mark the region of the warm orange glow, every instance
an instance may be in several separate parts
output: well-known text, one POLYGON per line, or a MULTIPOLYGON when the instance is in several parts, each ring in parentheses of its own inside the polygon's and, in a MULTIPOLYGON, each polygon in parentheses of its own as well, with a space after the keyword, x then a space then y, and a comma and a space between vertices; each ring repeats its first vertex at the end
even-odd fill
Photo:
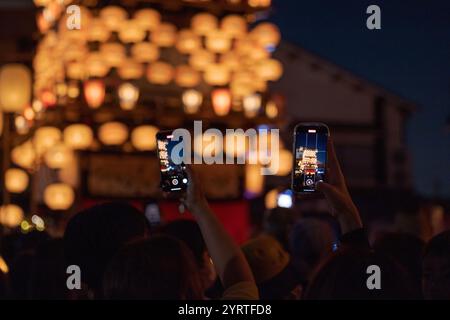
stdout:
POLYGON ((103 104, 105 96, 105 85, 103 81, 99 80, 88 80, 84 82, 84 95, 87 103, 89 107, 94 108, 98 108, 103 104))
POLYGON ((228 114, 230 110, 231 106, 231 95, 229 90, 227 89, 215 89, 212 93, 212 102, 213 108, 215 112, 218 116, 224 116, 228 114))

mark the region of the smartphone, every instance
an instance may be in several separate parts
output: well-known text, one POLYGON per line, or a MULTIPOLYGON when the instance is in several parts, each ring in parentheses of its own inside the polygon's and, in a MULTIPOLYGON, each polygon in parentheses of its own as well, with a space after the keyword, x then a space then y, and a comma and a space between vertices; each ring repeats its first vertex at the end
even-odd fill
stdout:
MULTIPOLYGON (((160 185, 162 190, 165 192, 180 192, 186 190, 188 183, 188 177, 184 163, 179 164, 175 164, 171 157, 173 148, 180 143, 182 143, 182 136, 178 141, 172 140, 173 136, 172 131, 162 131, 157 133, 156 137, 157 141, 157 151, 160 164, 161 181, 160 185)), ((183 153, 178 156, 183 157, 183 153)))
POLYGON ((322 123, 300 123, 295 127, 294 132, 293 154, 294 162, 292 174, 292 189, 295 194, 304 193, 313 193, 317 192, 315 186, 318 181, 326 181, 327 142, 329 135, 329 130, 328 126, 322 123))

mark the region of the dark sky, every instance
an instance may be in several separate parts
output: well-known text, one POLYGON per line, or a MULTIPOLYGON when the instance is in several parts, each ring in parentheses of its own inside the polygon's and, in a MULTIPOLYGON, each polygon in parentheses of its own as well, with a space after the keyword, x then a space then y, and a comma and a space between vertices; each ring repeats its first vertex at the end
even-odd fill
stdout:
POLYGON ((416 103, 420 108, 411 118, 408 125, 408 143, 412 157, 413 176, 416 188, 420 193, 430 195, 436 194, 450 196, 450 130, 445 131, 445 125, 450 115, 450 0, 388 0, 382 1, 350 0, 309 0, 273 0, 273 12, 271 18, 280 28, 284 39, 299 45, 375 83, 416 103), (366 29, 366 8, 372 4, 380 5, 382 29, 373 31, 366 29))

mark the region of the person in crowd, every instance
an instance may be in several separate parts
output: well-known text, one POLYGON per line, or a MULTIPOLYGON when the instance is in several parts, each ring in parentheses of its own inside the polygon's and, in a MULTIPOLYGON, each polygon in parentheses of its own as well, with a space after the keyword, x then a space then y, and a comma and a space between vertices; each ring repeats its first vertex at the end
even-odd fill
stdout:
MULTIPOLYGON (((181 299, 199 299, 198 287, 195 280, 198 275, 195 268, 189 267, 195 263, 192 253, 182 242, 173 238, 163 237, 156 237, 151 239, 131 244, 118 254, 109 267, 104 280, 104 294, 106 298, 139 299, 166 298, 181 299), (135 261, 139 260, 140 267, 137 275, 132 274, 137 271, 129 267, 131 260, 135 261), (187 281, 185 274, 186 270, 182 270, 181 260, 188 264, 191 280, 187 281), (165 277, 160 272, 167 272, 167 277, 172 277, 169 284, 159 281, 158 277, 165 277), (146 287, 136 291, 140 281, 147 283, 146 287)), ((224 287, 223 299, 259 299, 258 291, 250 268, 242 252, 229 235, 210 208, 207 201, 197 176, 189 165, 187 171, 190 182, 185 196, 181 201, 196 218, 217 273, 224 287)))
POLYGON ((289 250, 288 238, 291 229, 295 222, 295 211, 289 208, 277 207, 266 212, 266 216, 263 227, 265 233, 269 234, 276 238, 285 250, 289 250))
POLYGON ((301 297, 302 288, 299 282, 299 278, 290 262, 290 257, 289 253, 285 251, 279 241, 270 235, 264 234, 248 241, 242 246, 242 250, 252 270, 257 285, 259 290, 261 299, 266 300, 279 300, 283 299, 290 300, 295 300, 301 297))
POLYGON ((66 265, 76 265, 80 267, 81 273, 82 286, 81 295, 86 294, 90 297, 97 298, 101 297, 101 288, 103 276, 108 263, 121 247, 130 241, 147 236, 149 232, 149 227, 144 214, 132 206, 124 203, 112 203, 99 204, 91 207, 80 212, 71 218, 66 228, 64 236, 64 250, 66 265))
POLYGON ((179 220, 173 221, 161 227, 158 231, 163 234, 172 236, 182 241, 191 251, 194 257, 198 269, 200 273, 200 279, 203 293, 212 286, 217 277, 214 267, 211 261, 211 258, 207 250, 206 245, 198 225, 195 221, 182 219, 184 220, 179 220))
POLYGON ((447 230, 433 237, 426 245, 423 258, 423 282, 422 280, 424 299, 446 300, 450 300, 450 230, 447 230))

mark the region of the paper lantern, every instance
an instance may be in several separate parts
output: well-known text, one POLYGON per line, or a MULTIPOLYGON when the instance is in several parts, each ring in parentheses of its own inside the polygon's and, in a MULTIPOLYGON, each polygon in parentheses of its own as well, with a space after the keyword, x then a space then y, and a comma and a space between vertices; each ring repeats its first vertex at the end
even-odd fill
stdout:
POLYGON ((228 69, 225 65, 221 64, 211 64, 207 66, 207 67, 204 74, 204 79, 206 83, 215 86, 223 86, 228 84, 230 80, 230 73, 228 69))
POLYGON ((132 145, 139 151, 151 151, 156 149, 156 135, 159 130, 157 127, 149 125, 144 125, 136 128, 132 131, 131 138, 132 145))
POLYGON ((236 38, 240 38, 246 35, 247 31, 247 23, 244 17, 243 17, 239 15, 228 15, 222 19, 221 26, 222 31, 229 37, 236 38))
POLYGON ((43 155, 48 150, 60 142, 62 136, 61 132, 58 128, 49 126, 45 126, 37 129, 35 133, 33 141, 35 149, 38 155, 43 155))
POLYGON ((266 209, 273 209, 277 207, 277 203, 279 192, 277 189, 273 189, 266 194, 265 199, 265 205, 266 209))
POLYGON ((202 93, 198 91, 193 89, 188 89, 190 90, 186 90, 183 94, 182 99, 184 106, 184 111, 188 114, 192 114, 196 113, 199 109, 203 101, 203 97, 202 93))
POLYGON ((279 43, 281 38, 280 32, 277 26, 271 23, 266 22, 258 25, 252 30, 250 34, 251 38, 255 40, 259 45, 265 48, 272 48, 276 47, 279 43))
POLYGON ((156 61, 159 57, 160 56, 159 49, 156 45, 150 42, 141 42, 133 45, 131 49, 131 53, 134 59, 139 62, 143 63, 156 61))
POLYGON ((245 167, 245 191, 247 196, 256 196, 262 193, 264 189, 264 177, 261 173, 261 166, 256 164, 247 164, 245 167))
POLYGON ((265 110, 267 118, 273 119, 277 117, 279 113, 278 107, 274 101, 269 101, 266 106, 266 110, 265 110))
POLYGON ((133 79, 137 79, 141 78, 144 72, 144 68, 141 64, 136 61, 132 59, 127 59, 122 62, 121 66, 117 69, 119 75, 121 79, 129 80, 133 79))
POLYGON ((271 4, 271 0, 248 0, 248 2, 249 6, 254 7, 269 7, 271 4))
POLYGON ((69 185, 61 183, 56 183, 47 186, 44 191, 44 201, 47 206, 52 210, 65 210, 69 209, 72 205, 75 199, 75 194, 73 190, 69 185))
POLYGON ((118 31, 122 23, 126 20, 128 16, 126 11, 122 8, 117 6, 107 6, 100 11, 100 17, 105 24, 108 29, 112 31, 118 31))
POLYGON ((46 153, 45 154, 45 161, 48 167, 52 169, 59 169, 64 167, 70 162, 72 157, 73 157, 73 151, 63 143, 59 143, 54 146, 48 149, 46 153))
POLYGON ((72 124, 65 128, 63 132, 63 136, 64 142, 67 146, 75 150, 81 150, 86 149, 90 147, 93 141, 93 134, 92 130, 89 126, 82 124, 72 124))
POLYGON ((238 71, 241 66, 241 62, 238 55, 233 51, 230 51, 220 56, 220 63, 224 65, 231 71, 238 71))
POLYGON ((33 168, 34 163, 36 156, 35 151, 33 147, 32 141, 28 141, 12 149, 11 154, 11 159, 13 163, 21 167, 26 169, 30 169, 33 168))
POLYGON ((102 55, 98 52, 93 52, 88 55, 86 62, 86 68, 88 76, 93 77, 102 77, 106 76, 109 71, 109 66, 104 60, 102 55))
POLYGON ((218 116, 224 116, 228 114, 230 110, 231 106, 231 95, 229 90, 227 89, 216 89, 212 91, 212 103, 214 111, 218 116))
POLYGON ((199 84, 200 80, 200 75, 198 71, 187 65, 181 65, 176 68, 175 77, 175 82, 176 82, 178 86, 187 88, 196 86, 199 84))
POLYGON ((142 41, 145 37, 146 36, 146 32, 145 30, 141 28, 140 24, 135 20, 131 19, 123 22, 120 27, 119 35, 119 39, 123 42, 126 43, 130 43, 142 41))
POLYGON ((54 94, 53 90, 47 89, 43 89, 39 94, 39 98, 42 102, 45 107, 50 107, 54 106, 57 102, 57 98, 55 92, 54 94))
POLYGON ((23 65, 19 64, 6 64, 0 70, 0 110, 4 112, 19 112, 23 110, 30 101, 31 93, 31 74, 29 69, 23 65))
POLYGON ((269 53, 265 48, 255 45, 252 50, 248 53, 248 57, 250 58, 251 63, 253 64, 260 60, 266 59, 269 58, 270 54, 269 53))
POLYGON ((161 23, 157 28, 156 30, 151 33, 151 40, 157 45, 161 47, 170 47, 174 45, 176 41, 176 28, 173 24, 167 23, 161 23))
POLYGON ((103 81, 99 80, 88 80, 84 82, 84 93, 85 99, 89 107, 94 108, 94 109, 98 108, 103 104, 105 96, 105 85, 103 81))
POLYGON ((84 59, 88 53, 88 49, 84 43, 79 41, 73 41, 66 44, 68 45, 63 48, 63 53, 62 58, 64 62, 76 61, 80 61, 84 59))
POLYGON ((200 38, 197 34, 192 31, 188 29, 184 29, 184 30, 179 31, 177 40, 176 47, 178 51, 184 54, 187 54, 192 52, 200 48, 202 44, 200 38))
POLYGON ((258 113, 261 108, 262 100, 262 98, 260 94, 256 94, 249 95, 245 97, 244 96, 243 104, 245 115, 250 118, 255 117, 258 113))
POLYGON ((128 137, 128 128, 123 124, 119 122, 110 122, 102 125, 99 129, 98 135, 101 142, 106 145, 112 146, 117 145, 121 145, 127 141, 128 137))
POLYGON ((155 10, 146 8, 147 9, 141 9, 137 11, 134 15, 134 18, 142 29, 145 30, 152 31, 156 29, 160 25, 161 21, 161 16, 159 12, 155 10))
POLYGON ((110 30, 108 28, 102 19, 96 18, 95 18, 90 21, 88 26, 87 29, 87 37, 89 41, 95 41, 104 42, 108 40, 111 34, 110 30))
POLYGON ((105 43, 101 44, 100 49, 100 51, 106 63, 112 67, 115 67, 120 66, 125 59, 126 57, 126 51, 124 46, 119 43, 112 42, 110 43, 105 43))
POLYGON ((83 62, 73 61, 68 63, 66 69, 67 77, 71 79, 79 80, 83 80, 86 76, 87 72, 85 64, 83 62))
POLYGON ((70 81, 67 89, 67 93, 68 97, 74 99, 78 97, 79 96, 79 92, 80 90, 77 82, 75 81, 70 81))
POLYGON ((259 77, 264 80, 269 81, 277 81, 282 76, 283 72, 283 68, 282 64, 278 61, 274 59, 266 59, 259 62, 256 68, 256 72, 258 76, 259 77))
POLYGON ((8 192, 15 193, 20 193, 24 191, 25 191, 28 186, 29 180, 27 173, 21 169, 11 168, 6 171, 5 176, 5 186, 8 192))
POLYGON ((0 207, 0 223, 5 226, 11 228, 17 227, 20 224, 24 217, 24 213, 22 209, 18 206, 13 204, 8 204, 0 207))
POLYGON ((211 14, 207 13, 199 13, 194 16, 191 21, 191 26, 194 32, 198 34, 203 36, 208 34, 212 31, 217 29, 218 27, 218 21, 217 17, 211 14))
POLYGON ((191 55, 189 59, 189 64, 194 68, 201 71, 205 70, 209 65, 214 63, 215 59, 215 55, 211 52, 206 50, 200 49, 195 51, 191 54, 191 55))
POLYGON ((158 61, 160 62, 156 62, 149 65, 147 71, 147 78, 149 82, 155 84, 164 85, 169 84, 172 80, 174 75, 174 71, 173 67, 169 64, 162 62, 158 61))
POLYGON ((206 38, 206 48, 211 51, 215 53, 223 53, 229 51, 231 47, 231 40, 228 35, 224 32, 219 30, 215 30, 208 33, 208 34, 206 38))
POLYGON ((134 108, 139 97, 139 90, 137 87, 130 83, 124 83, 119 86, 118 92, 120 103, 120 107, 125 110, 130 110, 134 108))

